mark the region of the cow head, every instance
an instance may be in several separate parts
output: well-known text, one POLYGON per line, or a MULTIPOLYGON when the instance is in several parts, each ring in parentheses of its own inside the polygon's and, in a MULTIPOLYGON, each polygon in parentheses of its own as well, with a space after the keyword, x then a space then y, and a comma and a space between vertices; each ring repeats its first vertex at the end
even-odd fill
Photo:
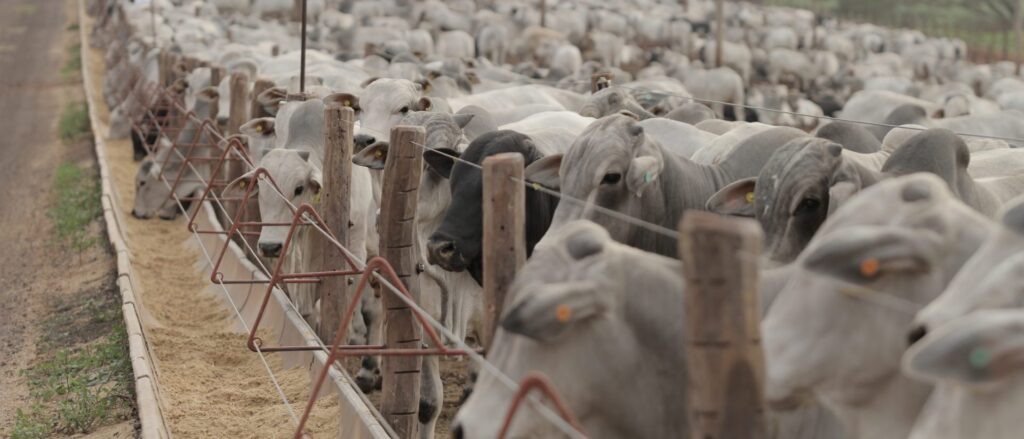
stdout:
POLYGON ((576 139, 566 154, 549 156, 528 166, 525 172, 526 179, 550 188, 560 190, 562 194, 584 202, 560 202, 555 212, 551 230, 576 219, 589 219, 605 227, 618 242, 629 242, 635 226, 602 212, 595 213, 591 206, 595 205, 639 219, 646 215, 658 215, 657 210, 665 211, 666 207, 661 202, 645 200, 661 200, 661 186, 658 181, 665 164, 662 148, 655 140, 647 137, 634 115, 626 112, 605 117, 594 122, 576 139))
POLYGON ((422 85, 405 79, 393 79, 384 78, 367 80, 361 97, 358 102, 360 126, 355 141, 357 147, 371 145, 378 140, 388 139, 392 128, 398 125, 402 119, 411 112, 431 110, 432 106, 431 100, 423 96, 422 85))
POLYGON ((616 87, 608 87, 588 97, 587 100, 579 110, 579 114, 586 117, 601 118, 605 116, 615 114, 621 111, 628 111, 639 116, 643 119, 654 117, 651 113, 647 112, 641 105, 627 90, 616 87))
MULTIPOLYGON (((260 215, 262 222, 281 223, 291 223, 294 215, 293 206, 297 207, 303 203, 315 203, 321 190, 323 180, 321 170, 311 159, 311 152, 306 150, 274 149, 267 153, 259 163, 259 167, 266 169, 275 183, 267 179, 260 178, 255 189, 259 202, 260 215)), ((261 229, 258 241, 259 253, 265 257, 279 257, 288 232, 289 226, 265 226, 261 229)), ((225 188, 224 197, 238 197, 250 186, 255 175, 255 171, 250 171, 233 181, 225 188)))
MULTIPOLYGON (((618 437, 669 437, 686 430, 686 416, 664 415, 686 410, 686 393, 663 389, 687 385, 683 349, 664 348, 683 333, 682 304, 683 279, 678 261, 645 252, 614 242, 603 228, 584 220, 565 225, 556 235, 541 245, 516 277, 509 295, 515 299, 504 313, 487 358, 507 376, 517 381, 530 372, 542 372, 556 387, 557 392, 587 432, 599 432, 618 437), (659 410, 642 410, 627 398, 621 398, 621 392, 642 394, 658 400, 659 410), (601 357, 601 367, 593 367, 594 352, 609 353, 601 357)), ((512 391, 489 372, 482 371, 473 392, 454 419, 453 437, 475 438, 496 437, 504 415, 509 409, 512 391)), ((562 437, 551 423, 526 407, 517 412, 508 437, 562 437)))

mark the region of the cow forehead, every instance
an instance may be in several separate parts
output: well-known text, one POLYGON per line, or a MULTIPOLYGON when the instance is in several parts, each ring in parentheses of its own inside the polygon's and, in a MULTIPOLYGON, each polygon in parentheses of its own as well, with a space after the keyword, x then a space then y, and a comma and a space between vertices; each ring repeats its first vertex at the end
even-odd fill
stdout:
POLYGON ((415 100, 421 93, 419 85, 407 80, 401 79, 386 79, 379 79, 368 85, 363 94, 361 105, 365 109, 371 109, 378 105, 382 106, 395 105, 401 104, 415 100))
POLYGON ((910 226, 938 226, 944 223, 940 221, 956 207, 951 201, 952 195, 947 185, 938 177, 931 174, 920 173, 883 181, 864 190, 841 207, 835 214, 830 216, 818 234, 821 235, 838 228, 861 224, 896 224, 910 226))
POLYGON ((301 182, 304 182, 312 169, 312 165, 305 160, 301 158, 297 151, 279 149, 275 149, 268 152, 260 162, 260 166, 266 169, 274 181, 287 197, 289 188, 297 185, 301 182))

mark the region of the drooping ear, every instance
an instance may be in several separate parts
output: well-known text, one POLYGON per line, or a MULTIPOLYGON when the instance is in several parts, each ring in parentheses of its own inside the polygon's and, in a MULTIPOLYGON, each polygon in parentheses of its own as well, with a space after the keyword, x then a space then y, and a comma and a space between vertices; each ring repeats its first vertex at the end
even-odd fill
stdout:
POLYGON ((309 175, 309 179, 307 183, 310 189, 312 194, 317 195, 320 193, 322 186, 323 182, 322 171, 319 169, 314 167, 311 171, 309 175))
POLYGON ((724 215, 747 217, 755 217, 754 203, 757 177, 749 177, 731 183, 720 190, 711 197, 706 204, 706 209, 712 212, 724 215))
POLYGON ((1024 314, 1018 309, 976 311, 939 328, 908 349, 903 359, 903 370, 911 376, 930 381, 952 381, 964 384, 982 384, 995 382, 1024 371, 1024 314))
POLYGON ((425 97, 433 88, 432 84, 430 80, 426 78, 423 78, 416 81, 416 83, 420 86, 421 92, 425 97))
POLYGON ((854 182, 848 181, 842 181, 833 184, 829 189, 829 194, 828 215, 832 215, 835 211, 855 195, 858 190, 857 186, 854 182))
MULTIPOLYGON (((252 182, 254 176, 255 170, 252 170, 238 177, 227 185, 222 192, 221 196, 225 198, 235 197, 239 197, 243 196, 248 187, 252 182)), ((256 196, 259 192, 259 187, 257 184, 253 189, 251 196, 256 196)))
POLYGON ((279 87, 272 87, 263 91, 257 96, 257 100, 266 112, 273 115, 276 115, 282 102, 286 99, 287 95, 286 91, 279 87))
POLYGON ((386 162, 389 145, 387 142, 378 142, 363 149, 354 155, 352 160, 354 164, 366 167, 370 169, 379 170, 383 169, 386 162))
POLYGON ((546 342, 555 339, 574 324, 591 318, 605 311, 608 307, 599 294, 597 286, 591 281, 573 281, 546 285, 525 297, 512 307, 502 320, 502 327, 509 332, 525 336, 540 342, 546 342))
POLYGON ((902 228, 893 226, 861 226, 848 228, 842 235, 821 243, 814 248, 808 248, 808 255, 802 262, 807 269, 848 282, 858 284, 867 284, 886 274, 912 273, 927 271, 932 267, 935 255, 941 254, 941 238, 932 231, 902 228))
POLYGON ((336 103, 343 107, 348 107, 357 112, 361 110, 358 96, 348 93, 334 93, 323 98, 324 104, 336 103))
POLYGON ((363 82, 360 86, 361 88, 365 88, 374 82, 382 78, 378 77, 371 77, 363 82))
POLYGON ((526 167, 524 171, 524 177, 527 181, 532 182, 556 191, 560 190, 560 169, 563 158, 563 154, 553 154, 535 161, 526 167))
POLYGON ((271 117, 253 119, 242 125, 239 129, 240 133, 244 134, 251 137, 265 137, 275 135, 275 119, 271 117))
POLYGON ((460 158, 460 153, 454 149, 448 148, 438 148, 434 150, 429 149, 424 152, 424 160, 429 169, 431 169, 440 175, 445 178, 450 178, 451 171, 455 162, 455 158, 460 158))
POLYGON ((429 111, 433 107, 432 103, 430 99, 426 97, 422 97, 416 101, 413 105, 412 110, 415 111, 429 111))
POLYGON ((639 197, 648 186, 658 178, 663 168, 663 161, 658 157, 648 155, 644 155, 633 159, 627 172, 626 179, 627 188, 634 194, 639 197))
POLYGON ((198 94, 198 97, 207 101, 212 102, 219 100, 219 93, 217 88, 211 86, 203 88, 198 94))
POLYGON ((471 122, 475 115, 473 114, 456 114, 452 116, 454 121, 460 128, 464 128, 471 122))

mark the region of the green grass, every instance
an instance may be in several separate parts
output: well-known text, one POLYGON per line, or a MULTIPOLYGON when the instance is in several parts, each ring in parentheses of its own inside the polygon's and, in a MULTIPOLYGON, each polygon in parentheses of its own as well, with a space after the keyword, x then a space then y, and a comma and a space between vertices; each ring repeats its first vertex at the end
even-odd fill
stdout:
POLYGON ((87 108, 83 102, 68 104, 61 116, 58 125, 58 135, 65 144, 72 144, 88 135, 90 131, 90 126, 87 108))
MULTIPOLYGON (((127 336, 122 322, 115 322, 110 328, 110 333, 101 339, 82 348, 60 350, 46 360, 22 372, 28 378, 31 397, 36 401, 29 410, 18 410, 11 439, 48 437, 56 433, 70 434, 85 433, 107 422, 127 418, 133 413, 134 390, 131 385, 132 370, 127 345, 127 336)), ((96 318, 110 318, 99 314, 96 318)))
POLYGON ((81 46, 78 42, 68 47, 68 55, 67 60, 62 68, 61 73, 67 78, 73 77, 81 72, 82 65, 81 56, 81 46))
POLYGON ((57 168, 55 175, 54 189, 56 196, 56 201, 49 211, 49 216, 54 223, 57 239, 65 243, 79 253, 100 241, 98 237, 88 234, 87 226, 103 212, 100 200, 100 187, 97 177, 91 173, 72 163, 64 163, 57 168))

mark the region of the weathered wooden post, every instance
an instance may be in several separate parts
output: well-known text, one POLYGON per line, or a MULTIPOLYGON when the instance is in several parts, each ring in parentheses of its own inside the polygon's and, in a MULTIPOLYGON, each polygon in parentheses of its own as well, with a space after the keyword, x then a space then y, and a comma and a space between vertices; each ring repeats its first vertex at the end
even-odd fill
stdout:
POLYGON ((715 52, 716 60, 715 67, 722 67, 723 63, 722 55, 723 53, 723 37, 725 29, 724 16, 724 0, 716 0, 716 7, 715 11, 716 17, 716 36, 715 34, 716 42, 715 52))
POLYGON ((523 183, 524 159, 522 155, 517 153, 502 153, 486 158, 483 163, 483 266, 484 322, 481 342, 485 348, 489 347, 503 309, 509 299, 507 294, 516 273, 526 261, 525 238, 525 187, 523 183))
POLYGON ((691 211, 686 213, 680 224, 679 253, 686 279, 685 310, 687 365, 690 376, 690 416, 691 437, 704 439, 735 438, 757 439, 766 437, 764 405, 764 357, 760 342, 760 312, 758 290, 758 257, 761 249, 762 231, 752 220, 727 217, 705 212, 691 211))
MULTIPOLYGON (((323 163, 323 185, 320 195, 320 206, 317 207, 324 220, 325 224, 341 244, 347 248, 349 244, 350 192, 351 185, 354 111, 350 108, 330 103, 324 110, 325 157, 323 163)), ((347 303, 347 279, 339 276, 323 277, 319 285, 320 311, 319 337, 323 340, 333 340, 344 309, 347 303)), ((348 268, 343 254, 330 243, 325 240, 317 240, 322 246, 316 263, 321 264, 314 271, 330 271, 348 268)))
MULTIPOLYGON (((384 170, 379 222, 380 230, 380 253, 392 266, 415 300, 419 301, 419 287, 416 272, 417 255, 415 249, 415 216, 422 165, 422 151, 416 144, 425 144, 425 130, 421 127, 398 126, 392 129, 390 136, 390 146, 384 170)), ((417 356, 392 356, 383 358, 382 373, 383 382, 381 412, 400 438, 410 438, 418 436, 418 416, 420 377, 422 358, 417 356)), ((411 308, 389 291, 382 295, 385 314, 385 343, 390 348, 420 349, 422 342, 421 328, 417 325, 411 308)))
MULTIPOLYGON (((225 137, 239 133, 239 127, 248 120, 248 113, 250 104, 247 87, 248 77, 245 73, 235 72, 230 75, 228 80, 229 90, 229 111, 228 120, 222 131, 225 137)), ((244 174, 247 170, 238 156, 231 155, 229 160, 224 163, 224 182, 230 182, 244 174)), ((229 220, 235 217, 236 211, 242 207, 239 203, 225 203, 224 207, 226 218, 222 218, 222 224, 227 225, 229 220)), ((239 245, 244 245, 247 239, 251 245, 255 246, 255 240, 248 238, 243 234, 239 234, 234 236, 239 245)), ((212 119, 216 122, 216 114, 212 119)))
POLYGON ((226 74, 226 68, 222 66, 215 65, 210 67, 211 69, 211 81, 210 86, 217 88, 221 81, 225 76, 226 74))
POLYGON ((265 117, 271 117, 270 113, 264 110, 263 106, 259 103, 258 98, 259 95, 266 90, 274 86, 274 82, 264 79, 257 79, 254 83, 252 93, 252 97, 250 109, 250 119, 265 117))

